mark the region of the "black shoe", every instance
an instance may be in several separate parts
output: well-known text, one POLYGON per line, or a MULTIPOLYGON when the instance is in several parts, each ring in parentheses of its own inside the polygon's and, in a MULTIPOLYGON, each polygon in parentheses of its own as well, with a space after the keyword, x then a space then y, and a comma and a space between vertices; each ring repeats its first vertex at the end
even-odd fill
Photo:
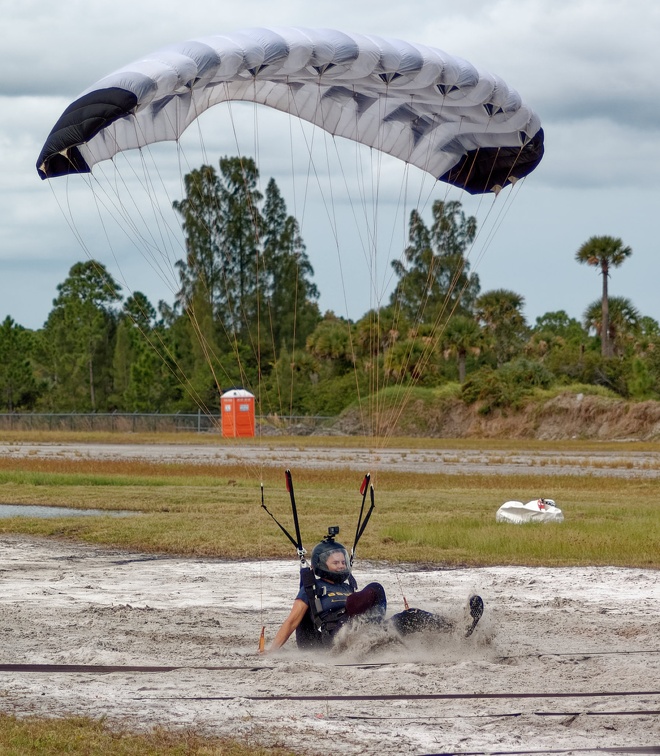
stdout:
POLYGON ((472 622, 468 628, 465 635, 466 638, 470 636, 474 631, 483 614, 484 608, 484 604, 482 599, 479 595, 474 595, 469 598, 469 611, 472 618, 472 622))

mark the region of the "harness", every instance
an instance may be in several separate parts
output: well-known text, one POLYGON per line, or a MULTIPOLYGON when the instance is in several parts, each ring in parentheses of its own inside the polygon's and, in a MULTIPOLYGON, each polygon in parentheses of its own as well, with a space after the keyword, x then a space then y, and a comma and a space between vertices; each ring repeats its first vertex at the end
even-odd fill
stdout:
MULTIPOLYGON (((313 571, 310 567, 302 567, 300 572, 301 584, 308 600, 309 609, 308 614, 318 637, 323 645, 327 644, 335 633, 343 624, 346 614, 345 606, 335 609, 323 610, 321 598, 327 594, 327 586, 319 584, 313 571)), ((351 573, 348 579, 348 583, 354 593, 357 589, 357 583, 351 573)))

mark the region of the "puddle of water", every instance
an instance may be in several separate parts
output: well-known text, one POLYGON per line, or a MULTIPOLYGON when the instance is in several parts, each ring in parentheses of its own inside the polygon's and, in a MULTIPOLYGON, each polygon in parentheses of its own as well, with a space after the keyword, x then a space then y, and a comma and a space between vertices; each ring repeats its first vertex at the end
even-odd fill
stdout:
POLYGON ((0 518, 8 518, 18 516, 42 518, 57 517, 104 516, 121 517, 130 516, 138 514, 137 512, 127 511, 116 511, 92 509, 79 509, 63 507, 32 505, 6 505, 0 505, 0 518))

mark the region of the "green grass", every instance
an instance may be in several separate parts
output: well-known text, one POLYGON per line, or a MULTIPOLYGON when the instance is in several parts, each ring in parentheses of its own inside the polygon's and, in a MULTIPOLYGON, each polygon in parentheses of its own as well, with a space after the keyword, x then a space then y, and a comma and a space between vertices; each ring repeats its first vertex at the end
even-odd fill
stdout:
POLYGON ((393 543, 404 544, 410 549, 415 548, 420 559, 424 554, 447 563, 456 564, 561 566, 572 565, 612 565, 646 567, 658 567, 657 545, 660 531, 655 513, 645 513, 630 523, 623 517, 612 517, 605 521, 593 510, 584 509, 582 514, 575 515, 569 514, 569 521, 561 525, 551 524, 546 525, 536 524, 517 526, 487 522, 477 517, 419 526, 400 525, 387 530, 393 543), (587 523, 584 516, 593 518, 587 523), (576 516, 572 523, 570 516, 576 516))

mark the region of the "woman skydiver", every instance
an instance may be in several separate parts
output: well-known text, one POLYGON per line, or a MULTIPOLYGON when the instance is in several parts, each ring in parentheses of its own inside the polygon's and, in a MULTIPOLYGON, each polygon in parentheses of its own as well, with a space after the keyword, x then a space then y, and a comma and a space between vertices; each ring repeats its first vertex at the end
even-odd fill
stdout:
POLYGON ((289 614, 278 631, 269 650, 274 651, 281 647, 295 631, 298 648, 309 648, 331 645, 334 637, 339 628, 353 617, 361 616, 374 621, 381 621, 385 614, 387 603, 384 588, 378 583, 371 583, 362 590, 357 592, 357 585, 351 573, 350 560, 346 547, 334 540, 337 528, 329 528, 329 534, 313 549, 310 574, 302 576, 300 589, 289 614))
MULTIPOLYGON (((311 569, 305 567, 301 572, 301 586, 289 614, 280 627, 270 647, 269 652, 278 650, 295 631, 297 644, 300 649, 308 649, 331 646, 339 629, 357 617, 371 623, 383 623, 387 606, 385 590, 378 582, 372 582, 359 592, 351 570, 351 562, 346 548, 334 540, 339 528, 331 527, 321 543, 317 544, 312 552, 311 569)), ((443 617, 421 610, 408 608, 386 620, 401 636, 427 630, 451 631, 454 625, 443 617)), ((483 602, 480 596, 474 595, 469 598, 469 610, 472 621, 465 635, 471 635, 483 613, 483 602)))

